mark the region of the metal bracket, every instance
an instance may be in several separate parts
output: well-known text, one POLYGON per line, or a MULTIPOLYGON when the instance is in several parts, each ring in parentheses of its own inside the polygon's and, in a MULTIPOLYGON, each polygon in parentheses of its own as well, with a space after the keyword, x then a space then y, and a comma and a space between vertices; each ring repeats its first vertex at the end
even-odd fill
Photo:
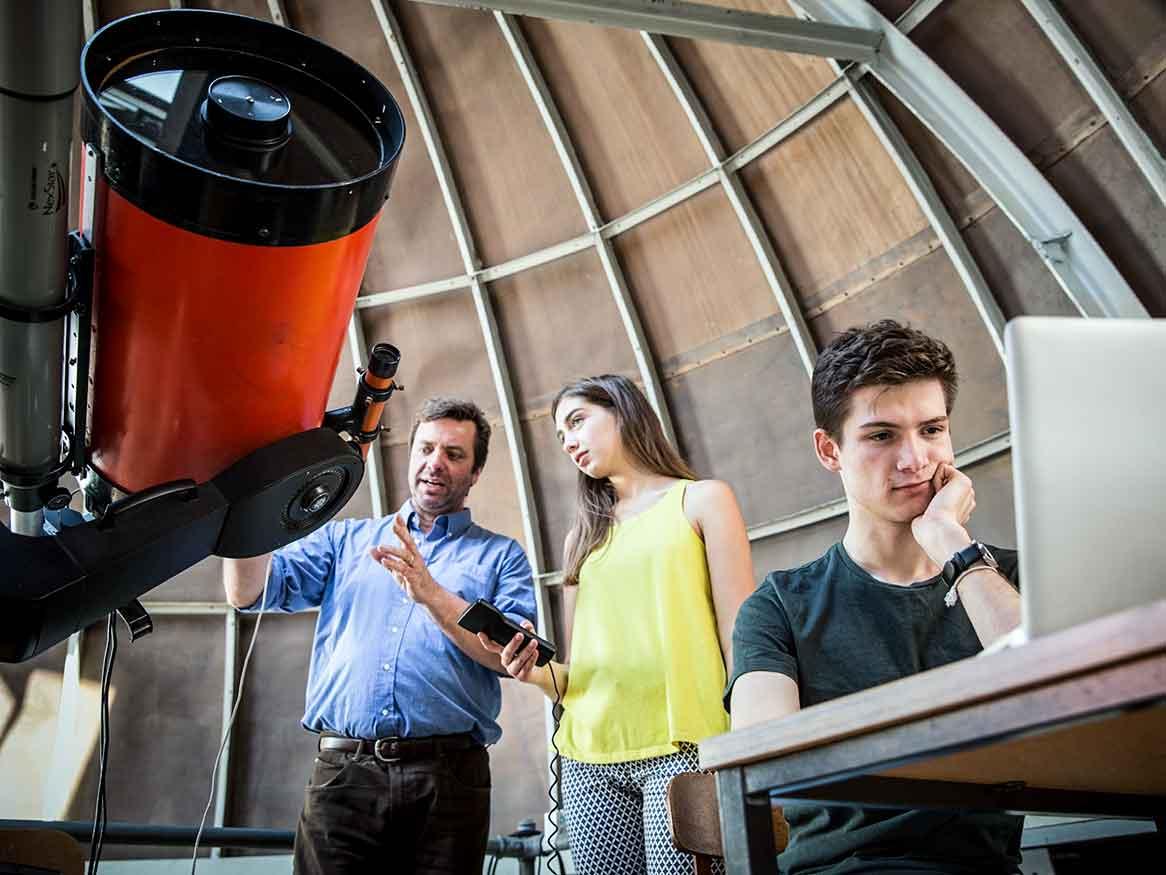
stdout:
POLYGON ((125 624, 131 642, 151 633, 153 629, 152 619, 139 599, 134 599, 126 605, 116 610, 117 614, 125 624))
POLYGON ((1043 239, 1034 240, 1033 244, 1039 255, 1047 261, 1058 264, 1064 263, 1068 260, 1067 245, 1072 235, 1072 231, 1066 231, 1043 239))
POLYGON ((70 440, 69 461, 72 472, 78 476, 84 468, 88 434, 92 349, 92 305, 95 258, 95 251, 81 231, 73 231, 69 236, 68 284, 74 305, 70 314, 68 326, 66 402, 64 416, 64 429, 70 440))

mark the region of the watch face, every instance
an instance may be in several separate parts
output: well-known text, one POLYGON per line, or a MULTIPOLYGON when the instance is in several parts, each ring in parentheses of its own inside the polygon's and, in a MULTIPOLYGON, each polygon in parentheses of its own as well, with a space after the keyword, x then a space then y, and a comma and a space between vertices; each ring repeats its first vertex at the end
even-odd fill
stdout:
POLYGON ((954 563, 950 560, 944 564, 941 574, 943 578, 948 584, 952 584, 956 576, 956 569, 954 563))
POLYGON ((975 544, 978 548, 983 561, 990 567, 994 569, 998 569, 998 563, 994 556, 988 548, 982 543, 976 540, 975 544))

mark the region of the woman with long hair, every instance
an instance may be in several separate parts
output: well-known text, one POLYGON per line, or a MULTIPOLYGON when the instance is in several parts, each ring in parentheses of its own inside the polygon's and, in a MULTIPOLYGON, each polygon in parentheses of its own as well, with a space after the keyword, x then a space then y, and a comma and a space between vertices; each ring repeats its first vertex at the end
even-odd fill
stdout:
POLYGON ((562 756, 563 802, 575 865, 580 875, 691 873, 693 857, 672 847, 667 825, 665 786, 675 774, 699 770, 696 743, 730 728, 722 702, 735 613, 753 589, 751 559, 744 521, 732 490, 724 482, 699 479, 666 439, 657 417, 636 385, 623 376, 602 375, 573 382, 559 391, 551 410, 561 447, 579 470, 576 517, 564 544, 564 612, 571 661, 537 666, 535 641, 524 648, 518 634, 504 649, 488 643, 510 675, 540 687, 553 700, 561 696, 563 715, 555 743, 562 756))

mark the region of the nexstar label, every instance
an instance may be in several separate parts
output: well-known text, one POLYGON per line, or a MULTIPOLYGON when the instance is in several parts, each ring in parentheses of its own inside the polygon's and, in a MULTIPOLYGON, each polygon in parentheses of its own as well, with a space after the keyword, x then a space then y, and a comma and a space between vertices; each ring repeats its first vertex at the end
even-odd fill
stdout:
POLYGON ((31 169, 30 178, 28 210, 33 211, 39 211, 42 216, 53 215, 61 209, 66 199, 65 180, 56 162, 52 162, 47 169, 43 184, 39 182, 40 173, 38 167, 34 165, 31 169))

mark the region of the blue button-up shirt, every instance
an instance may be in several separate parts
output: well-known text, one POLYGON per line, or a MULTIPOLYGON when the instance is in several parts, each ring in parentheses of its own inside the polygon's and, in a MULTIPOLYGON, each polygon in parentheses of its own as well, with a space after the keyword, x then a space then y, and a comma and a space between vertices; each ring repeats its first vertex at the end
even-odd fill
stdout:
MULTIPOLYGON (((483 744, 496 743, 502 732, 496 721, 501 705, 499 676, 464 654, 441 630, 426 610, 409 599, 390 573, 369 556, 371 546, 399 544, 392 530, 395 515, 381 518, 336 520, 273 554, 266 598, 247 609, 291 612, 319 607, 306 695, 305 728, 359 738, 414 737, 467 732, 483 744)), ((410 501, 397 512, 405 516, 415 542, 436 582, 470 603, 483 598, 514 619, 535 619, 535 605, 531 570, 524 551, 516 541, 473 524, 469 510, 438 517, 429 533, 421 533, 410 501)))

